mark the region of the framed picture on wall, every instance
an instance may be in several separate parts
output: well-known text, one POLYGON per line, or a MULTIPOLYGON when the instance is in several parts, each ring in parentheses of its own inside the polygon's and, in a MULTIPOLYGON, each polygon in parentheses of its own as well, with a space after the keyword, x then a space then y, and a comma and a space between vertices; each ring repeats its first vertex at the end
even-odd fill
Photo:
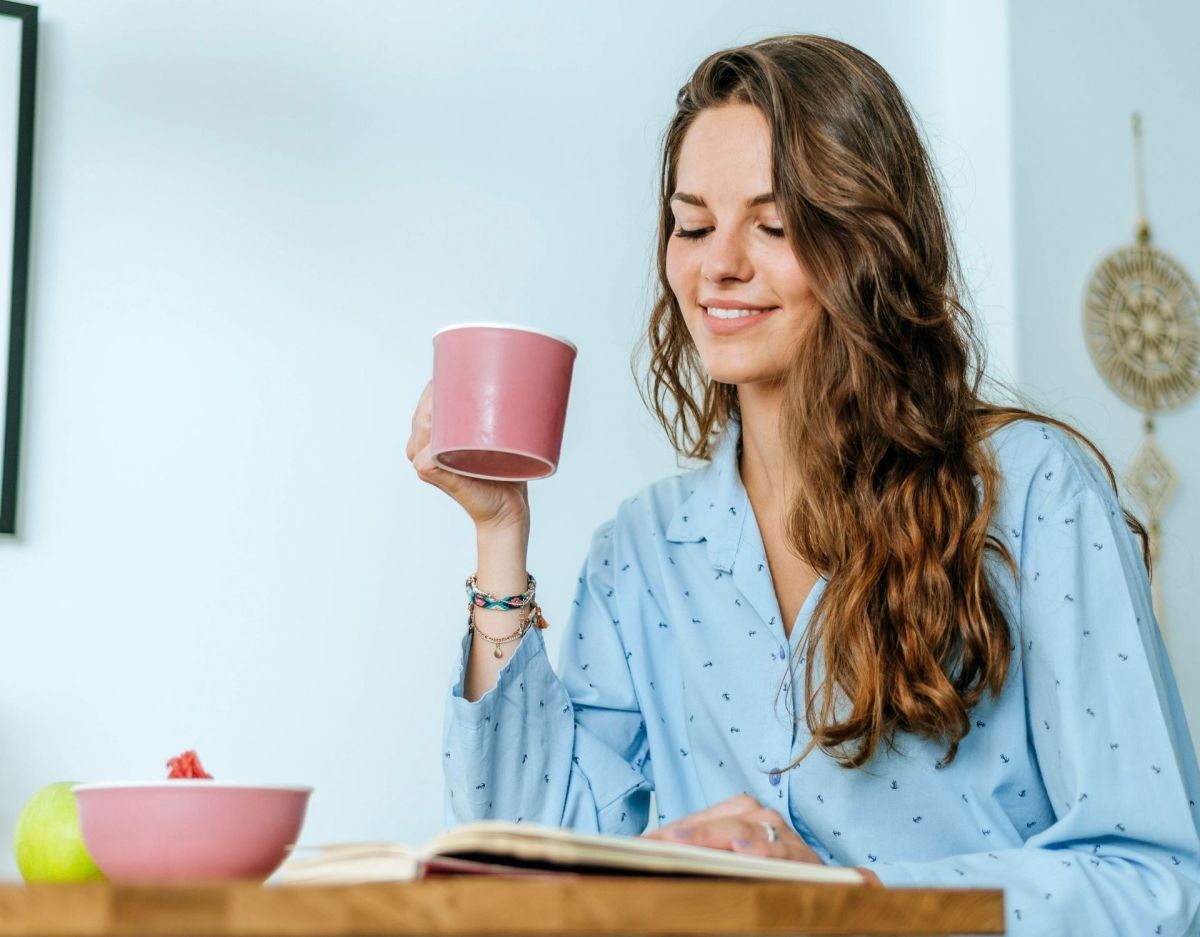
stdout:
POLYGON ((0 371, 0 473, 0 534, 16 533, 28 273, 38 15, 37 6, 0 0, 0 353, 4 354, 0 371))

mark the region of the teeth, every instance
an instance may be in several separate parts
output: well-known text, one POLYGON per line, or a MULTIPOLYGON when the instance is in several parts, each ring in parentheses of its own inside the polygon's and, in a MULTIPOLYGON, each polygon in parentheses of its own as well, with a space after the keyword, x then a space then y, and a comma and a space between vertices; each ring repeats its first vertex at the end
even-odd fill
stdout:
POLYGON ((725 309, 704 307, 706 314, 719 319, 731 319, 747 317, 760 314, 766 310, 734 309, 725 309))

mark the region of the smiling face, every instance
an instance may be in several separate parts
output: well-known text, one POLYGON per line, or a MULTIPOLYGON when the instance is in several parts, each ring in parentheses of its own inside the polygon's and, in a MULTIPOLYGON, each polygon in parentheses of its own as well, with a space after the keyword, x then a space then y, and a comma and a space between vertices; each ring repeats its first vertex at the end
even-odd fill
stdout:
POLYGON ((759 109, 746 104, 729 104, 701 111, 688 130, 680 148, 671 203, 675 221, 666 254, 667 279, 705 367, 714 382, 741 385, 778 381, 786 374, 802 336, 820 310, 808 280, 784 234, 772 193, 771 141, 768 125, 759 109))

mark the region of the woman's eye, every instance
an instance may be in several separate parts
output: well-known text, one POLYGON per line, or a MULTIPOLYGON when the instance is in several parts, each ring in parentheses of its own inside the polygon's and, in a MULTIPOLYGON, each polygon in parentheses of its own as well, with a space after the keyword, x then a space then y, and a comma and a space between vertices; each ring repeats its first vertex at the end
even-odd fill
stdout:
POLYGON ((781 228, 776 228, 764 225, 760 225, 761 229, 771 236, 779 238, 783 238, 785 234, 784 230, 781 228))
POLYGON ((703 237, 713 229, 709 228, 685 229, 681 227, 674 232, 676 237, 688 239, 698 239, 703 237))

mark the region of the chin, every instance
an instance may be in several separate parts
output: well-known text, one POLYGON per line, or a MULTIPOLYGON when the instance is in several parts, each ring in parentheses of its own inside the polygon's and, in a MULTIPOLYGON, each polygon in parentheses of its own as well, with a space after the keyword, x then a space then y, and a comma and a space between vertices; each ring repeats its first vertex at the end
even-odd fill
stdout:
POLYGON ((718 384, 737 385, 747 384, 754 382, 746 375, 738 372, 724 371, 715 371, 709 370, 708 375, 713 382, 718 384))
POLYGON ((707 359, 701 356, 704 367, 711 380, 723 384, 740 385, 779 381, 786 374, 786 367, 774 362, 770 363, 752 360, 754 356, 744 355, 723 355, 713 356, 707 359))

